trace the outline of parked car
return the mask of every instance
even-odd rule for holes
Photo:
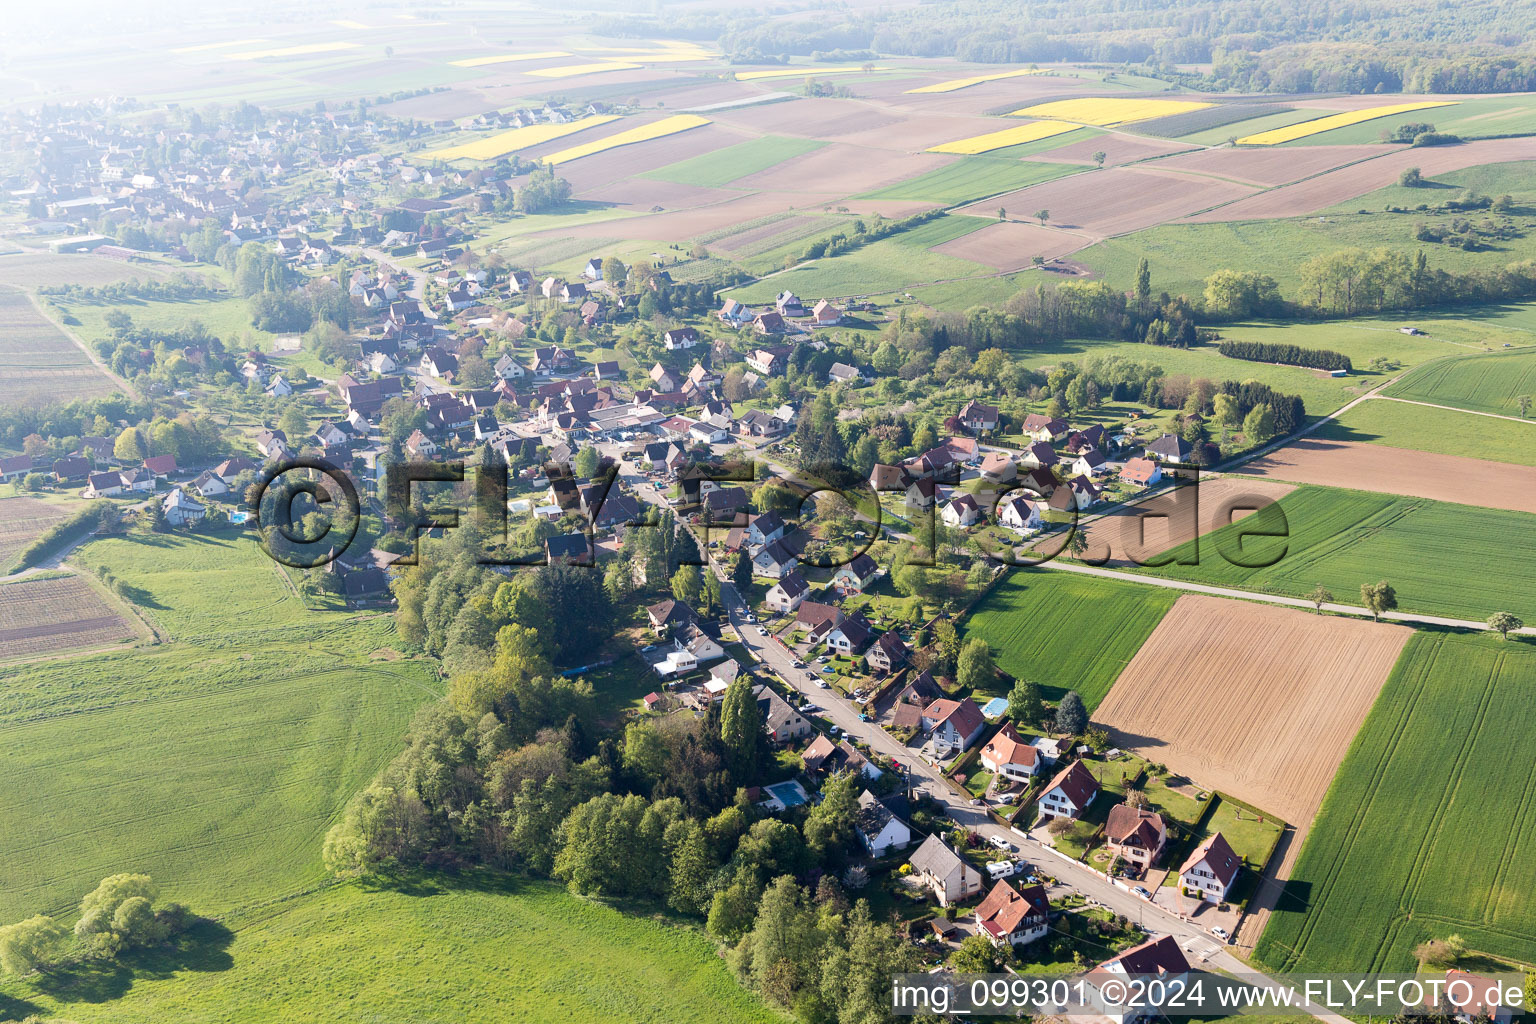
[[[824,680],[818,679],[817,684],[819,687],[824,689],[829,688],[829,684]]]
[[[1007,840],[999,836],[988,836],[988,843],[997,849],[1007,851],[1012,851],[1013,847]],[[972,804],[980,805],[983,801],[975,800]]]
[[[1224,943],[1230,943],[1230,936],[1226,929],[1219,926],[1213,926],[1210,931],[1213,936],[1219,939]]]
[[[836,725],[831,725],[829,731],[832,736],[836,736],[840,735],[841,731],[840,727]]]
[[[793,660],[793,667],[802,669],[806,666],[803,660],[797,658]]]
[[[758,635],[766,637],[768,634],[767,630],[761,626],[756,627]]]
[[[1149,901],[1153,898],[1151,893],[1143,887],[1137,886],[1132,889],[1132,892],[1143,899]]]

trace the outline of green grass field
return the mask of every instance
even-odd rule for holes
[[[232,351],[239,351],[241,338],[247,335],[260,347],[267,348],[272,335],[252,327],[247,300],[234,297],[219,299],[175,302],[163,301],[126,300],[110,303],[62,302],[56,308],[80,321],[73,329],[89,342],[112,337],[112,332],[104,322],[105,315],[112,310],[120,310],[131,317],[135,326],[152,329],[182,328],[199,321],[213,334],[220,337]]]
[[[1087,170],[1084,166],[1038,162],[1025,163],[1016,159],[999,158],[989,155],[963,156],[949,165],[856,198],[918,200],[952,205],[977,200]]]
[[[1267,593],[1303,597],[1320,583],[1330,589],[1340,603],[1360,605],[1359,586],[1385,579],[1396,589],[1400,610],[1480,621],[1500,609],[1536,623],[1536,594],[1529,585],[1536,572],[1536,546],[1512,542],[1536,528],[1536,515],[1332,488],[1306,486],[1297,489],[1276,504],[1200,540],[1199,565],[1173,565],[1136,570],[1162,576]],[[1267,567],[1249,568],[1233,564],[1219,552],[1248,524],[1275,530],[1284,514],[1287,538],[1250,537],[1242,546],[1243,561],[1277,560]],[[1188,557],[1190,545],[1176,549],[1179,558]]]
[[[671,164],[638,176],[643,178],[662,180],[704,187],[720,187],[738,179],[767,169],[790,159],[818,149],[826,143],[818,141],[777,136],[764,136],[690,159]]]
[[[1057,699],[1070,689],[1077,690],[1090,711],[1103,699],[1122,670],[1177,598],[1177,592],[1051,571],[1022,569],[1013,571],[975,607],[965,621],[964,635],[982,637],[993,649],[998,665],[1012,676],[1038,681],[1048,699]],[[1008,696],[1000,690],[987,696]]]
[[[103,876],[120,871],[148,871],[167,895],[204,913],[225,913],[302,891],[323,880],[320,840],[343,806],[395,753],[412,712],[440,691],[426,663],[376,657],[394,642],[390,616],[307,611],[250,539],[167,536],[93,541],[75,556],[85,566],[105,565],[134,591],[135,603],[170,640],[149,648],[0,669],[0,831],[10,838],[0,868],[0,920],[11,921],[34,913],[66,911]]]
[[[970,261],[933,252],[928,248],[984,227],[988,220],[959,216],[944,216],[840,256],[815,260],[731,291],[729,297],[745,303],[770,302],[778,292],[787,289],[808,297],[838,297],[887,293],[916,283],[990,275],[991,268]]]
[[[1420,213],[1388,214],[1364,197],[1343,202],[1333,208],[1350,212],[1303,218],[1161,225],[1098,243],[1073,255],[1117,286],[1131,287],[1139,258],[1148,258],[1155,289],[1193,296],[1203,291],[1205,279],[1219,268],[1259,272],[1274,276],[1286,298],[1296,298],[1300,283],[1299,266],[1311,257],[1350,247],[1369,248],[1386,246],[1413,251],[1423,248],[1430,267],[1460,273],[1476,270],[1500,270],[1512,262],[1536,258],[1536,232],[1527,231],[1523,238],[1494,243],[1490,248],[1472,253],[1446,244],[1420,243],[1413,238],[1416,226],[1427,218]],[[1374,211],[1366,214],[1354,213],[1359,209]]]
[[[1297,862],[1286,894],[1255,949],[1257,959],[1277,970],[1342,971],[1412,970],[1418,942],[1459,933],[1471,950],[1536,962],[1536,860],[1528,855],[1536,836],[1536,779],[1525,769],[1535,753],[1536,707],[1529,698],[1536,681],[1536,650],[1526,643],[1450,633],[1418,633],[1410,641],[1341,766]]]
[[[1323,439],[1374,443],[1398,448],[1483,459],[1536,468],[1536,420],[1523,424],[1495,418],[1380,399],[1375,399],[1361,404],[1318,430],[1311,436]]]
[[[621,1020],[697,1024],[769,1024],[783,1019],[738,985],[708,939],[695,930],[574,897],[552,883],[469,879],[458,882],[426,882],[403,891],[372,890],[355,882],[320,891],[230,924],[236,929],[179,958],[168,954],[143,962],[141,971],[86,975],[75,984],[69,975],[37,985],[12,982],[0,991],[0,1004],[86,1022],[195,1020],[209,1024],[261,1024],[278,1020],[303,1024],[344,1020],[455,1024],[516,1020],[539,1024],[595,1024]]]
[[[1459,198],[1466,189],[1492,198],[1507,194],[1516,201],[1517,207],[1529,207],[1536,196],[1536,161],[1514,161],[1505,163],[1479,165],[1426,178],[1427,184],[1415,188],[1392,184],[1334,207],[1329,213],[1353,213],[1359,209],[1383,210],[1390,205],[1414,211],[1420,204],[1435,208],[1449,199]],[[1446,220],[1455,214],[1433,214],[1426,211],[1413,214],[1420,220]],[[1485,215],[1480,211],[1473,215],[1479,219]]]
[[[1518,397],[1529,394],[1536,401],[1536,351],[1478,354],[1461,359],[1436,363],[1416,370],[1386,389],[1385,393],[1394,397],[1501,415],[1519,416]]]

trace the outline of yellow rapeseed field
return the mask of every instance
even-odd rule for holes
[[[298,56],[356,48],[359,44],[347,42],[309,44],[275,49],[249,51],[225,55],[228,60],[250,60],[273,57]]]
[[[508,154],[598,126],[618,119],[614,114],[588,117],[562,124],[538,124],[514,129],[485,138],[453,146],[422,153],[421,157],[426,159],[455,160],[464,159],[482,161],[492,160]]]
[[[864,69],[850,67],[834,68],[792,67],[780,69],[736,72],[735,77],[737,81],[751,81],[755,80],[843,74],[859,72]],[[871,70],[889,70],[877,67]]]
[[[710,123],[709,119],[695,115],[681,114],[672,116],[588,143],[558,151],[543,158],[543,162],[554,165],[560,164],[615,148],[671,135]]]
[[[1037,121],[995,132],[929,147],[928,152],[966,155],[973,155],[1077,131],[1080,126],[1046,121]]]
[[[568,51],[547,51],[516,53],[458,60],[449,62],[451,66],[466,68],[472,68],[503,63],[565,57],[572,56]]]
[[[1454,101],[1421,101],[1373,107],[1335,114],[1243,137],[1236,140],[1239,145],[1275,145],[1386,116],[1449,105],[1454,105]]]
[[[1039,104],[1011,112],[1011,116],[1017,116],[1067,121],[1104,127],[1202,109],[1213,105],[1208,102],[1154,99],[1108,98],[1101,97],[1061,100]]]
[[[987,82],[1045,73],[1042,69],[1024,69],[1020,70],[981,75],[941,82],[904,91],[910,94],[943,93],[951,92]]]
[[[562,66],[532,70],[524,73],[531,75],[550,78],[563,78],[615,71],[640,69],[642,65],[634,63],[627,63],[611,61],[604,61],[595,63]]]
[[[349,19],[333,19],[331,23],[337,26],[353,30],[367,30],[372,27],[355,20]]]

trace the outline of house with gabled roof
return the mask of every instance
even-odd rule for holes
[[[1027,534],[1040,529],[1043,523],[1039,504],[1019,495],[1004,500],[998,507],[998,520],[1001,525],[1021,534]]]
[[[812,734],[813,729],[809,720],[766,684],[758,684],[753,690],[759,709],[759,714],[764,730],[772,742],[781,747],[793,743],[797,743]]]
[[[859,613],[841,615],[834,624],[823,636],[827,649],[845,654],[857,655],[867,647],[874,637],[873,629],[865,618]]]
[[[1022,432],[1036,441],[1054,443],[1067,436],[1071,428],[1067,421],[1044,414],[1028,414],[1025,419],[1022,428]]]
[[[1242,860],[1232,849],[1219,831],[1204,839],[1188,856],[1179,871],[1179,884],[1182,891],[1208,902],[1219,903],[1226,899],[1241,870]]]
[[[785,614],[796,611],[810,592],[809,584],[797,570],[792,570],[783,576],[769,589],[765,598],[766,605],[774,610]]]
[[[962,751],[968,748],[979,739],[985,727],[985,717],[977,704],[968,696],[959,700],[941,698],[928,703],[923,709],[921,717],[922,728],[931,736],[936,746]]]
[[[872,857],[881,857],[893,851],[905,850],[911,839],[911,832],[907,824],[882,801],[866,789],[859,795],[854,820],[855,828],[864,847]]]
[[[1076,819],[1089,807],[1100,792],[1100,784],[1083,762],[1078,760],[1063,768],[1049,783],[1039,799],[1039,804],[1042,818],[1068,817]]]
[[[753,573],[757,575],[776,579],[783,576],[798,565],[798,555],[780,538],[765,545],[753,558]]]
[[[971,493],[958,493],[942,509],[941,516],[944,523],[953,528],[962,528],[972,526],[984,517],[980,504]]]
[[[1191,966],[1174,936],[1164,935],[1147,941],[1103,962],[1084,976],[1090,1005],[1104,1014],[1115,1024],[1128,1024],[1143,1019],[1154,1019],[1162,1015],[1160,1007],[1172,994],[1185,991]],[[1132,1001],[1125,980],[1134,977],[1145,983],[1148,996]]]
[[[838,568],[834,574],[831,583],[837,593],[844,596],[854,593],[862,593],[866,587],[873,583],[878,573],[878,565],[867,553],[861,552],[846,564]]]
[[[685,603],[668,598],[647,607],[646,611],[651,628],[658,635],[666,635],[674,625],[695,621],[695,614]]]
[[[984,767],[1001,777],[1018,782],[1026,782],[1035,776],[1043,763],[1039,750],[1022,737],[1011,723],[1005,723],[989,740],[980,753],[980,760]]]
[[[889,630],[878,637],[865,654],[866,661],[873,670],[890,673],[907,661],[910,656],[910,651],[906,644],[894,630]]]
[[[843,312],[826,299],[820,299],[813,308],[812,313],[816,327],[824,327],[835,326],[841,323],[843,319]]]
[[[984,404],[972,398],[960,411],[959,420],[964,429],[974,433],[996,430],[1000,417],[1000,411],[998,407]]]
[[[1167,840],[1167,828],[1162,815],[1145,807],[1134,807],[1124,802],[1110,807],[1105,826],[1106,845],[1111,853],[1141,869],[1152,866],[1162,854]]]
[[[663,335],[664,347],[669,351],[684,350],[693,348],[699,343],[700,337],[698,330],[690,325],[665,331]]]
[[[1110,464],[1100,449],[1091,448],[1082,452],[1072,464],[1073,473],[1090,478],[1105,476],[1110,472]]]
[[[930,834],[910,858],[912,874],[922,885],[930,889],[941,906],[948,906],[965,900],[980,893],[983,884],[981,873],[962,858],[935,834]]]
[[[1022,945],[1044,937],[1048,933],[1050,909],[1048,897],[1043,886],[1037,884],[1028,886],[1021,891],[1014,888],[1005,878],[998,881],[976,909],[975,917],[978,933],[985,935],[995,946]]]
[[[1049,442],[1037,441],[1023,450],[1019,459],[1019,464],[1027,468],[1049,468],[1057,464],[1060,460],[1054,448]]]

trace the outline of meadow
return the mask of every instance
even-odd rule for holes
[[[1385,393],[1393,397],[1507,416],[1519,416],[1518,398],[1525,394],[1536,400],[1536,352],[1517,351],[1481,354],[1455,360],[1434,363],[1414,371],[1386,389]]]
[[[1425,176],[1424,184],[1414,187],[1392,184],[1336,206],[1328,213],[1352,213],[1361,208],[1373,210],[1382,209],[1389,205],[1414,210],[1421,204],[1434,207],[1448,200],[1462,198],[1453,189],[1470,191],[1493,197],[1509,194],[1519,206],[1529,207],[1536,199],[1536,161],[1513,161],[1505,163],[1486,164]],[[1420,220],[1448,216],[1414,212]]]
[[[1536,836],[1536,781],[1528,772],[1508,769],[1531,762],[1536,710],[1528,696],[1536,682],[1536,651],[1529,643],[1448,632],[1418,632],[1410,641],[1344,760],[1296,864],[1288,887],[1255,949],[1256,959],[1276,970],[1343,971],[1413,970],[1417,943],[1458,933],[1471,950],[1536,962],[1536,862],[1527,853]]]
[[[491,1024],[511,1020],[540,1024],[602,1024],[619,1020],[692,1024],[767,1024],[784,1020],[736,982],[710,940],[694,929],[570,896],[555,883],[471,877],[407,883],[393,890],[350,883],[311,893],[230,923],[234,936],[212,929],[206,946],[185,957],[145,958],[137,974],[86,975],[77,986],[69,973],[37,985],[12,982],[0,990],[0,1009],[10,1002],[24,1012],[47,1012],[83,1022],[195,1020],[212,1024],[260,1024],[276,1020],[305,1024],[334,1021],[410,1021],[414,1024]],[[103,986],[117,998],[102,999]]]
[[[1160,225],[1098,243],[1073,255],[1117,286],[1131,286],[1139,259],[1148,259],[1155,289],[1193,296],[1203,293],[1205,279],[1219,269],[1254,271],[1274,277],[1286,298],[1299,299],[1300,266],[1311,257],[1353,247],[1368,249],[1380,246],[1423,248],[1430,268],[1459,273],[1500,270],[1513,261],[1536,258],[1536,234],[1494,243],[1485,250],[1473,252],[1447,245],[1418,243],[1413,239],[1416,226],[1427,218],[1421,213],[1387,214],[1364,197],[1337,206],[1336,211],[1377,210],[1373,212],[1336,212],[1324,217],[1285,218]],[[1412,323],[1417,313],[1404,313],[1404,320]],[[1436,198],[1433,193],[1425,192],[1423,202]]]
[[[1536,515],[1336,488],[1303,486],[1245,520],[1199,539],[1198,565],[1178,565],[1177,560],[1194,556],[1189,544],[1173,549],[1175,564],[1137,570],[1159,576],[1302,598],[1320,584],[1329,588],[1340,603],[1360,605],[1360,585],[1385,579],[1395,587],[1400,610],[1480,621],[1497,611],[1511,611],[1525,620],[1536,622],[1536,597],[1528,584],[1536,570],[1536,546],[1510,542],[1536,528]],[[1244,562],[1273,561],[1271,565],[1253,568],[1236,565],[1221,553],[1240,543]],[[1286,539],[1253,536],[1241,542],[1240,530],[1280,529],[1283,515]]]
[[[1449,410],[1431,408],[1379,398],[1365,402],[1325,425],[1310,436],[1321,439],[1368,442],[1398,448],[1483,459],[1536,468],[1536,419],[1526,424]]]
[[[948,241],[985,226],[988,221],[978,218],[945,215],[910,230],[876,241],[834,258],[814,260],[732,291],[729,297],[748,304],[771,301],[779,291],[787,289],[804,296],[832,298],[883,293],[899,289],[913,283],[990,275],[991,267],[929,251],[929,247]]]
[[[703,187],[719,187],[741,178],[767,169],[785,161],[821,148],[825,143],[820,141],[769,135],[747,141],[706,154],[662,167],[638,176],[643,178],[662,180]]]
[[[148,871],[174,899],[205,913],[224,913],[302,891],[323,880],[320,840],[343,806],[398,750],[400,736],[415,709],[441,692],[427,664],[395,659],[391,617],[308,611],[250,538],[158,536],[93,541],[74,556],[87,566],[109,565],[137,607],[169,640],[153,647],[0,669],[0,831],[10,838],[0,872],[0,921],[65,910],[104,875],[123,870]]]
[[[1177,599],[1177,592],[1046,570],[1016,569],[989,592],[972,610],[964,622],[964,636],[982,638],[992,647],[998,666],[1014,677],[1035,680],[1048,699],[1057,700],[1069,689],[1076,689],[1090,711],[1105,697],[1124,667]],[[1008,696],[1000,688],[987,696]]]
[[[1084,166],[1001,159],[984,156],[968,156],[935,170],[864,195],[858,198],[920,200],[949,205],[959,205],[1086,170]]]

